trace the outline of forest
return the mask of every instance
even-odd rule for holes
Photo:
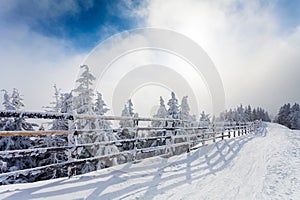
[[[111,141],[131,139],[135,137],[134,125],[134,120],[120,120],[117,128],[110,121],[97,118],[87,119],[83,118],[79,118],[71,122],[67,119],[55,119],[43,124],[29,122],[23,115],[19,117],[1,117],[0,122],[0,131],[32,131],[37,130],[42,131],[46,129],[55,131],[72,130],[76,130],[79,134],[77,143],[82,144],[98,143]],[[259,107],[253,109],[250,105],[246,106],[241,105],[224,111],[218,116],[211,116],[203,111],[199,116],[191,115],[187,96],[184,96],[180,102],[173,91],[170,98],[167,102],[160,96],[159,107],[155,115],[149,117],[184,121],[185,123],[168,124],[166,121],[153,121],[148,126],[156,128],[159,127],[208,127],[217,122],[244,123],[259,120],[267,122],[271,122],[268,112]],[[54,84],[54,99],[50,104],[44,108],[46,113],[58,113],[83,115],[104,116],[109,109],[105,103],[100,92],[95,93],[91,88],[95,78],[87,65],[81,65],[82,73],[77,82],[79,86],[70,92],[62,93]],[[16,157],[0,157],[0,172],[3,173],[48,165],[55,163],[60,163],[68,161],[72,155],[72,151],[62,151],[57,153],[45,152],[34,156]],[[71,143],[67,135],[50,135],[37,137],[23,136],[0,136],[0,151],[4,152],[13,150],[67,146]],[[131,150],[136,147],[131,143],[127,143],[120,145],[99,145],[88,148],[89,147],[76,149],[77,159],[88,158],[95,156],[117,153],[121,151]],[[274,121],[285,126],[292,129],[300,129],[300,111],[299,104],[295,103],[293,106],[286,104],[281,107]],[[125,156],[121,156],[104,160],[87,162],[83,163],[76,167],[76,173],[81,174],[126,162],[132,159]],[[13,183],[32,182],[38,180],[43,180],[67,176],[70,174],[70,168],[59,168],[53,171],[42,171],[34,175],[20,177],[16,180],[12,180],[7,183]],[[22,96],[18,90],[14,88],[11,93],[4,89],[2,90],[3,96],[3,100],[2,104],[5,110],[12,111],[23,111],[25,107]],[[138,118],[138,114],[134,109],[134,104],[130,98],[121,113],[121,117]],[[147,136],[163,136],[167,134],[175,135],[180,133],[180,131],[171,131],[167,133],[158,129],[146,132]],[[167,141],[165,140],[157,141],[153,140],[140,143],[143,148],[157,146]]]

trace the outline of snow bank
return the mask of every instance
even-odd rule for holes
[[[169,158],[156,157],[133,163],[128,163],[98,171],[71,178],[63,178],[32,183],[0,186],[0,199],[119,199],[300,199],[300,131],[292,131],[279,125],[269,123],[266,130],[254,135],[247,135],[218,142],[189,153]]]

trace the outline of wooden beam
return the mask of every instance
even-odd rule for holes
[[[65,135],[72,134],[75,132],[67,131],[0,131],[0,137],[7,136],[35,136],[52,135]]]

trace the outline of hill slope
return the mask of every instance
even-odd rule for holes
[[[254,135],[243,136],[216,143],[186,154],[172,157],[168,159],[159,157],[147,159],[135,164],[130,163],[71,178],[65,178],[26,184],[0,186],[0,199],[54,199],[300,199],[300,131],[292,131],[282,126],[268,123],[266,129]]]

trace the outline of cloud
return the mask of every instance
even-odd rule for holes
[[[218,69],[224,84],[227,103],[227,107],[235,106],[240,103],[266,107],[274,114],[282,103],[299,101],[300,97],[298,90],[300,71],[300,25],[288,28],[279,23],[276,1],[262,0],[247,1],[231,0],[226,1],[208,0],[199,1],[195,0],[176,1],[170,0],[151,0],[137,5],[130,0],[125,0],[117,5],[119,13],[113,13],[122,17],[141,19],[137,22],[129,21],[139,27],[159,27],[174,30],[187,36],[198,43],[209,55]],[[1,72],[0,87],[11,91],[15,86],[23,95],[28,109],[40,111],[42,106],[48,105],[52,95],[52,85],[55,83],[65,91],[72,90],[81,62],[87,53],[74,48],[73,44],[67,38],[51,37],[32,28],[40,20],[48,21],[58,20],[67,13],[76,16],[80,11],[89,9],[95,1],[90,1],[82,6],[79,1],[38,1],[32,0],[31,3],[20,1],[2,1],[0,8],[0,46]],[[104,26],[99,27],[96,33],[97,37],[109,35],[112,29],[115,33],[120,29],[115,25],[104,22]]]
[[[165,1],[153,0],[148,2],[147,12],[148,12],[145,26],[168,28],[177,31],[186,35],[202,46],[215,63],[223,80],[226,95],[227,107],[232,107],[240,103],[249,104],[266,107],[274,114],[280,105],[288,101],[299,101],[300,97],[297,87],[300,77],[300,60],[299,56],[300,48],[299,27],[295,27],[288,32],[282,30],[283,28],[278,21],[278,16],[274,9],[276,1],[240,1],[236,0],[226,1],[198,1],[194,0],[176,1],[167,0]]]
[[[68,1],[40,1],[36,0],[24,1],[13,0],[9,1],[4,0],[0,4],[0,24],[1,28],[0,37],[0,58],[2,62],[0,69],[2,76],[0,80],[0,87],[9,90],[16,87],[24,96],[26,109],[33,110],[41,110],[41,107],[49,104],[53,91],[52,85],[56,83],[63,91],[67,92],[73,89],[75,80],[79,71],[79,66],[88,53],[92,45],[102,39],[110,36],[112,32],[118,32],[119,19],[114,24],[110,24],[111,16],[107,13],[106,2],[99,2],[95,5],[94,0],[82,1],[66,0]],[[65,22],[71,18],[71,25]],[[122,15],[127,23],[131,20],[126,21],[125,15]]]
[[[69,91],[73,88],[75,80],[77,76],[79,66],[84,56],[71,48],[67,41],[48,37],[42,35],[32,31],[28,26],[11,24],[11,25],[2,26],[3,28],[0,34],[0,56],[1,64],[0,68],[1,74],[0,83],[0,87],[10,91],[14,88],[18,88],[20,93],[24,95],[26,110],[41,110],[43,106],[49,105],[53,92],[53,88],[52,87],[55,83],[65,91]]]

